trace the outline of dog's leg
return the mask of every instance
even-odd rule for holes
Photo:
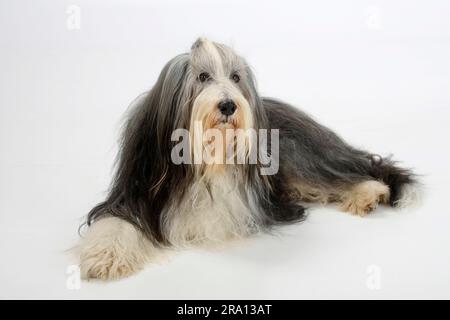
[[[348,185],[324,188],[316,187],[298,181],[290,184],[292,192],[290,197],[299,201],[310,202],[319,202],[323,204],[334,202],[338,202],[341,209],[360,216],[364,216],[371,211],[375,209],[380,204],[388,204],[390,197],[390,191],[388,186],[383,182],[375,180],[368,180]]]
[[[340,195],[341,209],[360,216],[364,216],[373,210],[377,208],[378,204],[389,204],[390,191],[388,186],[382,182],[374,180],[363,181],[352,186],[347,190],[343,191]]]
[[[126,277],[142,269],[149,258],[156,249],[148,239],[137,229],[131,224],[122,219],[114,217],[105,217],[93,223],[88,230],[80,245],[80,263],[81,275],[83,279],[96,278],[104,280],[115,279]]]

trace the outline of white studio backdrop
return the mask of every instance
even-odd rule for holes
[[[440,1],[157,1],[48,1],[0,0],[0,298],[375,298],[450,298],[450,212],[448,208],[450,112],[450,2]],[[104,197],[110,180],[122,115],[131,101],[152,86],[164,64],[175,55],[187,51],[199,35],[230,45],[246,58],[256,73],[260,94],[282,99],[303,109],[355,145],[385,155],[391,154],[423,175],[427,190],[424,203],[420,208],[404,212],[382,209],[363,219],[339,212],[334,208],[315,208],[305,223],[281,229],[278,236],[261,235],[238,246],[214,252],[189,250],[174,254],[131,278],[111,283],[73,281],[75,258],[64,251],[76,244],[78,227],[84,215]]]

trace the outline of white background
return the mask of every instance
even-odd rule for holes
[[[450,298],[450,220],[448,187],[450,182],[448,141],[450,134],[450,3],[446,1],[207,1],[10,1],[0,0],[0,298],[378,298]],[[77,228],[84,215],[104,197],[111,177],[121,117],[129,103],[139,94],[151,88],[164,64],[175,55],[186,51],[199,35],[230,45],[246,58],[255,71],[261,94],[280,98],[302,108],[357,146],[385,155],[392,153],[407,166],[422,174],[427,190],[423,205],[418,209],[399,212],[386,207],[363,219],[339,212],[333,208],[312,209],[307,222],[281,229],[277,236],[261,235],[234,247],[213,252],[190,250],[170,255],[169,261],[148,266],[143,272],[128,279],[111,283],[83,282],[78,290],[67,288],[67,268],[78,260],[64,251],[77,243]],[[67,9],[72,3],[81,9],[81,29],[67,29]]]

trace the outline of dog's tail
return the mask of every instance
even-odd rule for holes
[[[371,175],[376,178],[382,181],[390,187],[390,206],[403,209],[407,207],[416,206],[421,203],[423,192],[423,184],[419,181],[418,176],[409,169],[403,168],[397,165],[398,164],[389,157],[383,158],[377,155],[371,155],[372,169]]]

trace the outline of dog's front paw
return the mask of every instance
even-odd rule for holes
[[[356,215],[363,216],[367,215],[371,211],[376,209],[379,203],[387,203],[389,200],[390,191],[388,186],[383,183],[376,181],[365,181],[354,186],[350,191],[346,193],[342,200],[341,209],[349,212]]]
[[[95,278],[105,280],[120,279],[131,275],[143,268],[148,259],[148,243],[140,232],[133,226],[127,222],[118,218],[108,217],[95,222],[90,228],[80,247],[80,266],[81,278],[86,279]]]
[[[124,252],[124,250],[113,245],[103,248],[102,247],[92,248],[81,253],[80,258],[80,267],[81,277],[84,279],[98,278],[96,279],[107,280],[118,279],[127,277],[139,271],[143,267],[144,263],[141,263],[137,257],[130,252]]]

